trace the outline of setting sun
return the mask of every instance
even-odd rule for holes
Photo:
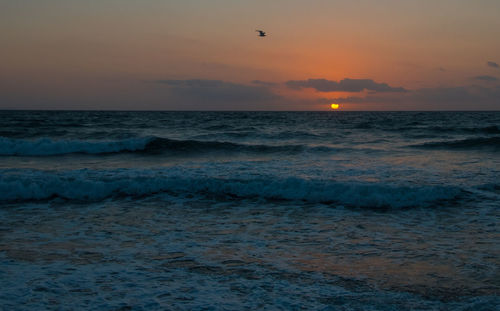
[[[331,108],[335,110],[339,108],[339,105],[334,103],[332,103],[331,106]]]

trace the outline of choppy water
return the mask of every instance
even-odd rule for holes
[[[500,172],[500,112],[444,112],[440,113],[374,112],[10,112],[0,112],[0,305],[7,309],[190,309],[288,309],[434,310],[491,310],[500,304],[499,242]]]

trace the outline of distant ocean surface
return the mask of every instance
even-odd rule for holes
[[[500,112],[94,112],[0,111],[0,310],[80,309],[99,310],[253,310],[257,309],[312,310],[492,310],[500,306]]]

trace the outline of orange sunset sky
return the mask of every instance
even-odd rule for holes
[[[0,109],[82,109],[145,110],[329,110],[332,103],[338,104],[341,110],[500,110],[500,0],[380,0],[376,1],[278,0],[273,1],[205,0],[160,1],[104,0],[73,1],[65,0],[2,0],[0,6]],[[264,29],[268,35],[262,38],[257,36],[256,29]]]

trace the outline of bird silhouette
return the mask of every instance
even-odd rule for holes
[[[259,32],[258,36],[261,37],[265,37],[266,36],[266,32],[265,32],[261,30],[256,30],[256,32]]]

